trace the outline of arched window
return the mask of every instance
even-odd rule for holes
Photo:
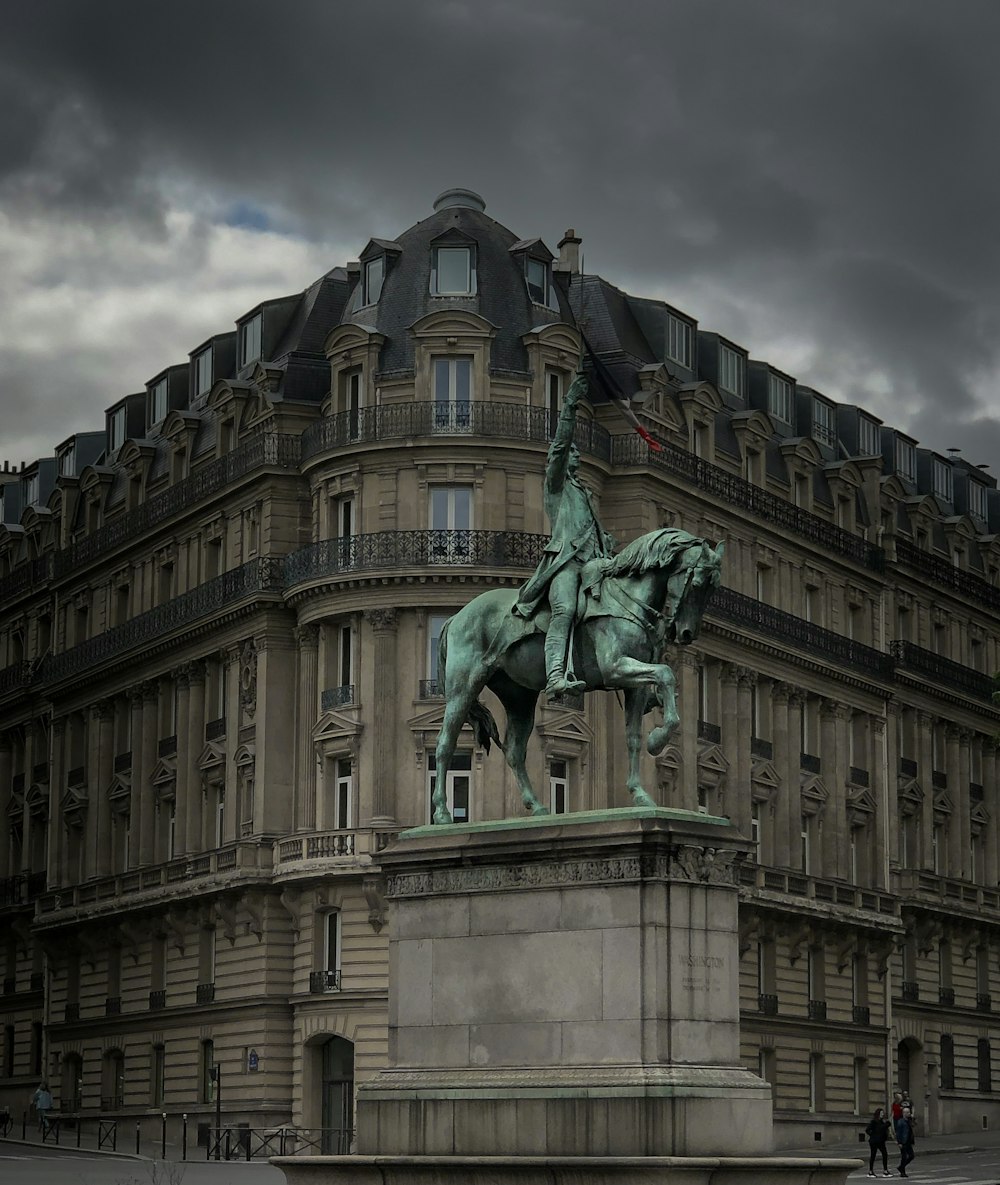
[[[323,1153],[328,1154],[346,1154],[350,1152],[353,1140],[354,1064],[354,1044],[345,1038],[334,1036],[322,1046],[322,1103]]]

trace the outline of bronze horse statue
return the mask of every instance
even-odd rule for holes
[[[675,693],[675,678],[669,665],[657,661],[668,642],[687,644],[698,638],[703,610],[720,581],[723,543],[712,548],[705,540],[676,529],[662,528],[637,538],[614,557],[593,559],[584,567],[577,617],[569,652],[575,678],[584,682],[587,691],[623,689],[629,762],[627,785],[634,806],[656,805],[641,785],[639,773],[642,716],[656,704],[662,709],[662,723],[649,733],[646,749],[654,756],[662,751],[679,723]],[[492,740],[500,746],[516,778],[524,805],[531,814],[549,813],[533,792],[525,765],[527,743],[533,730],[537,697],[546,684],[543,644],[547,612],[528,622],[511,612],[518,596],[517,590],[497,589],[480,594],[446,622],[439,643],[439,676],[443,681],[447,708],[437,744],[433,820],[437,825],[453,822],[447,806],[446,777],[462,726],[471,722],[478,743],[488,749]],[[478,700],[484,687],[496,693],[507,715],[506,735],[502,742],[492,712]]]

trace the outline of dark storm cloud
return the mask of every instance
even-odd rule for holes
[[[482,191],[492,214],[521,235],[543,234],[551,246],[568,224],[582,232],[587,267],[630,289],[657,293],[837,398],[863,402],[937,446],[1000,444],[994,424],[1000,290],[995,212],[1000,194],[995,136],[1000,7],[988,0],[931,3],[915,0],[690,0],[660,3],[518,2],[189,2],[156,5],[49,0],[7,12],[0,67],[0,200],[25,225],[135,226],[137,236],[166,236],[169,211],[180,203],[196,218],[185,243],[241,212],[242,224],[288,228],[311,241],[363,245],[370,235],[394,235],[424,215],[439,190],[460,183]],[[103,264],[130,274],[145,265],[142,255]],[[316,273],[345,260],[316,257]]]

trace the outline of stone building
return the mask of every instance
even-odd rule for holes
[[[541,499],[547,441],[586,335],[663,445],[654,453],[594,390],[578,429],[584,477],[618,541],[669,524],[727,543],[724,577],[698,644],[675,654],[683,722],[673,744],[644,771],[661,804],[724,814],[755,844],[741,887],[741,1016],[745,1061],[771,1082],[780,1143],[843,1136],[900,1084],[913,1094],[926,1131],[1000,1122],[994,1000],[1000,1000],[997,721],[991,673],[999,668],[1000,493],[984,470],[921,444],[858,407],[839,404],[663,302],[631,295],[580,269],[580,240],[569,230],[553,255],[539,238],[520,239],[490,218],[476,194],[453,189],[397,240],[370,239],[356,262],[330,270],[303,293],[267,300],[108,408],[103,428],[64,440],[51,456],[0,474],[0,1013],[4,1032],[0,1101],[19,1114],[39,1077],[49,1078],[61,1113],[153,1122],[186,1114],[204,1138],[220,1091],[225,1123],[327,1129],[322,1146],[344,1148],[354,1088],[386,1058],[387,922],[378,854],[400,828],[427,823],[441,710],[435,648],[443,620],[484,588],[521,583],[537,563],[547,530]],[[555,812],[626,804],[623,717],[613,695],[540,707],[529,772]],[[468,731],[446,786],[456,820],[516,815],[520,799],[501,757],[477,750]]]

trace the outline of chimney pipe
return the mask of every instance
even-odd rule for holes
[[[580,247],[583,239],[577,237],[574,228],[568,228],[558,245],[559,251],[559,259],[557,265],[557,270],[569,273],[573,275],[580,273]]]

